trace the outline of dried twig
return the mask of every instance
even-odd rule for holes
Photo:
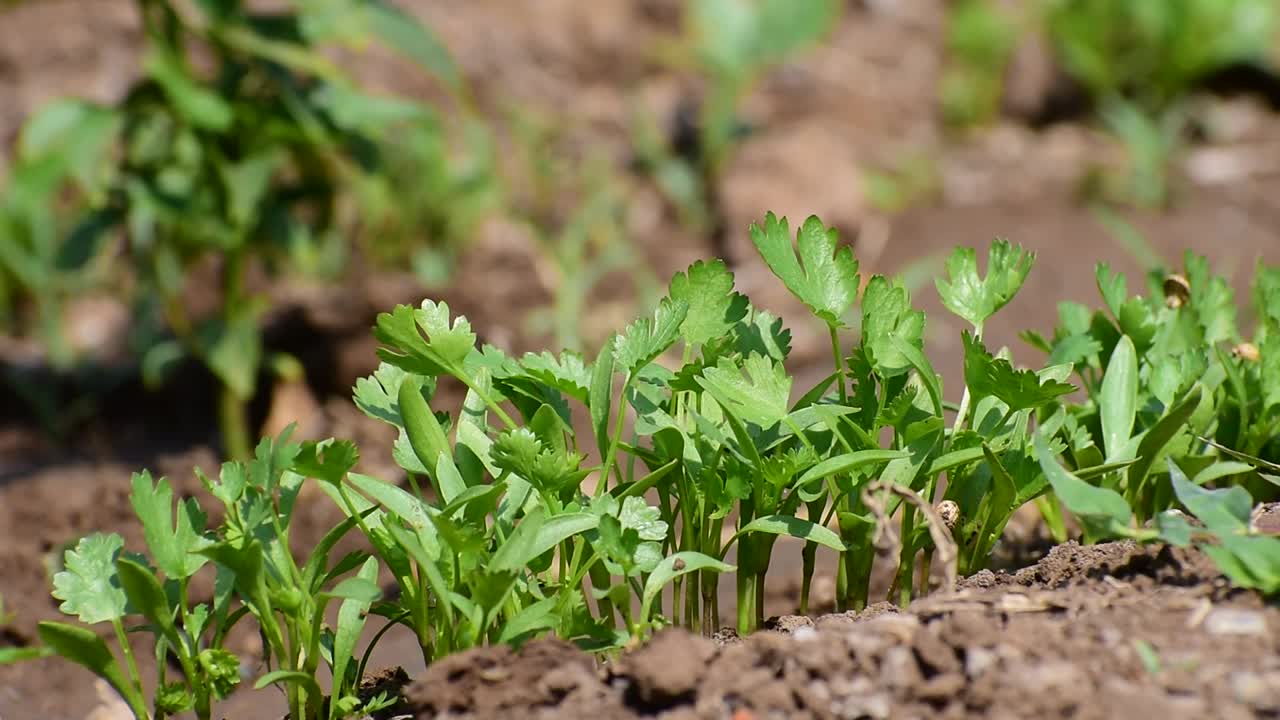
[[[885,510],[885,503],[878,501],[873,493],[877,491],[883,491],[900,495],[908,502],[917,507],[923,514],[939,560],[944,566],[944,590],[951,591],[955,589],[958,579],[957,561],[958,557],[958,549],[947,525],[935,509],[918,494],[909,488],[899,484],[878,480],[869,484],[862,492],[862,500],[865,505],[876,517],[876,533],[873,542],[879,547],[886,536],[894,548],[901,549],[901,539],[893,529]]]

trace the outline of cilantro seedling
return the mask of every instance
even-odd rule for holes
[[[892,597],[903,603],[930,590],[932,552],[964,574],[982,568],[1015,510],[1036,501],[1055,536],[1067,535],[1059,503],[1078,518],[1089,542],[1117,537],[1202,546],[1237,584],[1276,593],[1275,540],[1249,534],[1250,494],[1235,480],[1269,480],[1277,465],[1214,439],[1250,440],[1234,418],[1274,420],[1269,371],[1261,359],[1217,350],[1206,374],[1213,343],[1237,341],[1229,292],[1194,260],[1176,303],[1128,298],[1125,280],[1101,267],[1096,277],[1109,314],[1065,304],[1053,340],[1027,334],[1052,360],[1040,370],[1020,368],[982,343],[983,325],[1023,286],[1033,256],[1002,240],[993,244],[986,274],[979,274],[973,250],[956,250],[937,288],[946,306],[973,326],[963,331],[964,387],[960,404],[951,406],[924,350],[925,320],[902,283],[877,275],[861,286],[855,259],[815,217],[793,239],[786,220],[769,215],[751,234],[771,270],[830,330],[834,365],[829,375],[802,389],[787,369],[791,337],[782,322],[734,291],[734,278],[722,261],[699,262],[673,277],[667,297],[611,338],[590,363],[573,351],[512,356],[478,342],[469,321],[434,300],[380,314],[374,331],[383,364],[353,389],[357,407],[398,430],[391,456],[408,477],[407,486],[354,471],[359,455],[352,442],[263,440],[250,462],[228,462],[204,489],[224,507],[222,524],[210,529],[196,499],[176,501],[168,481],[137,475],[132,496],[150,556],[124,554],[119,537],[90,536],[68,554],[54,592],[85,623],[110,622],[122,647],[122,663],[93,632],[72,625],[42,624],[43,653],[60,652],[106,678],[141,716],[193,710],[203,718],[239,677],[221,643],[228,629],[249,617],[260,629],[270,670],[254,684],[283,686],[292,717],[345,717],[381,707],[387,699],[362,701],[357,690],[370,654],[354,657],[370,616],[384,618],[369,647],[396,624],[412,630],[427,663],[462,649],[554,633],[596,651],[617,650],[670,623],[709,633],[720,627],[719,574],[734,574],[738,630],[752,632],[763,620],[764,590],[775,544],[786,537],[803,544],[802,608],[806,608],[818,550],[839,553],[836,602],[841,609],[865,607],[884,524],[897,521]],[[290,526],[300,491],[312,481],[347,515],[299,562],[290,550]],[[138,614],[157,639],[158,657],[175,656],[183,679],[168,683],[163,661],[151,706],[143,695],[122,618]],[[1253,341],[1268,352],[1277,336],[1277,274],[1264,268],[1254,286],[1262,319]],[[468,389],[455,414],[434,407],[442,377]],[[213,602],[191,604],[188,579],[200,572],[216,573]],[[358,529],[372,550],[328,559],[337,542]],[[396,580],[397,592],[383,599],[375,580],[384,569]],[[847,350],[839,336],[852,312],[862,316]],[[1176,500],[1201,520],[1200,530],[1169,509]],[[316,677],[326,667],[335,684],[325,697]],[[325,627],[325,609],[339,600],[337,627]]]
[[[1107,485],[1121,491],[1142,522],[1155,517],[1172,504],[1173,497],[1162,470],[1165,456],[1201,472],[1213,466],[1218,479],[1240,484],[1261,500],[1271,496],[1271,486],[1254,468],[1221,462],[1238,459],[1233,453],[1265,462],[1280,459],[1274,431],[1280,427],[1279,374],[1274,372],[1279,323],[1273,302],[1279,300],[1276,270],[1259,264],[1254,277],[1251,308],[1238,308],[1227,280],[1213,275],[1205,259],[1187,252],[1180,274],[1158,268],[1151,271],[1150,296],[1131,295],[1126,278],[1100,263],[1096,275],[1102,310],[1067,304],[1060,306],[1059,323],[1050,340],[1028,332],[1024,337],[1058,361],[1071,362],[1088,400],[1068,406],[1072,436],[1070,451],[1077,468],[1131,461],[1126,471],[1108,474]],[[1237,318],[1251,311],[1255,324],[1252,336],[1242,333]]]

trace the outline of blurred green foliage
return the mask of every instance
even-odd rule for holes
[[[941,80],[940,99],[944,120],[954,127],[971,127],[991,122],[999,112],[1005,70],[1019,37],[1020,28],[1014,17],[992,0],[960,0],[950,6],[946,31],[947,60]]]
[[[408,266],[426,287],[437,287],[447,282],[459,255],[487,213],[501,204],[503,194],[494,139],[488,127],[477,120],[466,122],[461,143],[455,142],[438,116],[424,108],[421,116],[409,125],[390,128],[383,142],[396,148],[383,156],[380,171],[356,176],[361,244],[377,266]]]
[[[940,103],[944,118],[952,127],[967,128],[990,123],[999,111],[1005,76],[1018,39],[1034,32],[1047,39],[1057,64],[1082,89],[1102,126],[1123,142],[1129,153],[1127,166],[1117,173],[1090,176],[1086,192],[1147,207],[1161,206],[1170,202],[1170,170],[1190,121],[1186,102],[1200,83],[1213,74],[1236,65],[1269,66],[1280,26],[1280,8],[1271,0],[1162,0],[1150,2],[1121,2],[1114,0],[1040,0],[1015,6],[990,0],[961,0],[950,5],[947,27],[947,62],[940,85]]]
[[[1188,125],[1186,102],[1199,83],[1214,73],[1239,64],[1265,66],[1280,25],[1280,10],[1272,0],[1163,0],[1159,2],[1114,2],[1110,0],[1045,0],[1044,17],[1046,33],[1064,70],[1083,87],[1099,111],[1100,121],[1128,148],[1129,166],[1113,178],[1103,178],[1102,195],[1147,207],[1165,206],[1172,196],[1168,176]]]
[[[443,46],[416,20],[380,0],[330,0],[293,3],[282,9],[259,13],[238,0],[203,0],[190,4],[156,0],[137,0],[144,27],[143,76],[114,107],[67,100],[48,106],[24,127],[13,172],[0,205],[0,269],[7,298],[26,297],[35,306],[40,334],[55,366],[66,367],[76,362],[60,335],[64,300],[99,278],[105,256],[113,261],[111,281],[130,290],[140,330],[144,373],[156,377],[183,355],[198,358],[222,384],[221,423],[225,451],[240,458],[250,451],[244,409],[266,364],[258,324],[266,303],[245,285],[249,271],[333,276],[342,269],[350,251],[340,214],[341,187],[385,171],[390,129],[416,128],[412,158],[441,166],[445,160],[421,136],[435,131],[428,111],[417,103],[363,93],[324,50],[337,46],[360,48],[374,40],[402,52],[442,81],[454,94],[461,92],[459,76]],[[185,297],[193,269],[211,262],[219,275],[216,313],[192,318]]]
[[[1092,97],[1101,100],[1117,96],[1130,97],[1149,113],[1160,113],[1179,103],[1206,75],[1236,63],[1266,64],[1280,18],[1280,10],[1272,0],[1162,0],[1158,2],[1116,2],[1112,0],[1045,0],[1045,28],[1066,71],[1086,88]]]
[[[685,222],[715,231],[719,212],[716,192],[725,163],[745,131],[740,114],[740,104],[767,72],[803,51],[812,48],[832,31],[841,14],[838,0],[692,0],[684,6],[683,34],[670,49],[670,59],[677,68],[693,71],[702,84],[698,103],[681,109],[676,120],[673,143],[650,121],[639,120],[634,143],[642,164],[652,175],[662,190],[680,210]],[[682,141],[678,138],[685,134],[692,136]]]

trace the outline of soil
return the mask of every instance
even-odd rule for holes
[[[1280,716],[1279,617],[1250,594],[1229,592],[1200,557],[1151,549],[1066,547],[1021,573],[970,577],[958,594],[924,599],[907,610],[778,622],[787,628],[723,647],[673,632],[603,670],[562,644],[540,641],[518,652],[496,648],[445,660],[424,672],[411,639],[389,633],[376,659],[418,678],[406,691],[418,715],[734,717],[1120,717],[1147,711],[1178,717]],[[828,43],[769,74],[745,103],[744,120],[752,128],[726,169],[720,192],[728,233],[724,243],[741,291],[786,318],[793,329],[793,372],[825,375],[826,337],[751,252],[745,229],[770,209],[797,220],[816,212],[855,247],[864,275],[937,268],[941,252],[1002,236],[1039,253],[1024,292],[988,325],[986,338],[1028,364],[1042,359],[1015,336],[1025,327],[1051,331],[1059,299],[1098,304],[1093,264],[1105,259],[1139,285],[1141,267],[1079,200],[1080,180],[1093,169],[1118,163],[1117,144],[1075,118],[1025,123],[1050,90],[1035,70],[1018,79],[1020,114],[962,138],[942,129],[936,105],[945,2],[851,2]],[[712,239],[690,233],[645,178],[630,173],[631,112],[637,106],[663,124],[700,89],[692,74],[663,63],[652,47],[680,29],[680,0],[595,0],[589,12],[574,0],[541,0],[537,13],[512,14],[510,0],[400,0],[439,33],[458,61],[486,118],[503,129],[513,106],[548,115],[563,125],[563,153],[575,163],[604,157],[625,175],[627,233],[660,279],[713,251]],[[145,389],[125,362],[120,380],[62,440],[51,439],[17,397],[0,386],[0,595],[16,619],[0,628],[0,647],[31,644],[36,622],[60,616],[48,591],[50,562],[79,537],[95,530],[121,532],[131,548],[142,542],[127,499],[130,473],[144,467],[169,476],[182,494],[200,492],[190,468],[217,471],[214,386],[201,368],[186,368],[159,392]],[[296,418],[303,436],[356,438],[365,472],[395,478],[387,428],[364,418],[349,402],[350,386],[377,366],[369,329],[377,312],[429,294],[406,272],[356,263],[342,284],[321,288],[287,279],[261,281],[278,305],[266,328],[269,348],[294,353],[307,369],[306,384],[266,386],[253,407],[254,421],[269,432]],[[1280,264],[1280,116],[1247,95],[1208,100],[1204,126],[1176,172],[1176,203],[1164,211],[1121,211],[1171,267],[1187,248],[1206,254],[1243,295],[1257,258]],[[131,0],[38,0],[0,11],[0,177],[20,121],[43,102],[64,93],[108,101],[121,97],[138,71],[139,23]],[[546,346],[525,316],[553,294],[530,234],[506,216],[484,223],[448,287],[429,291],[469,317],[484,340],[516,352]],[[86,673],[52,660],[0,668],[0,718],[86,717],[107,707]],[[945,314],[928,283],[914,282],[915,300],[929,314],[928,349],[951,389],[960,383],[960,324]],[[924,157],[930,182],[905,212],[889,214],[872,202],[865,172],[906,167]],[[350,64],[373,87],[440,100],[441,88],[396,58],[372,51]],[[38,365],[26,340],[0,337],[0,364],[34,386],[74,385]],[[795,601],[800,554],[780,543],[770,596],[771,612],[788,612]],[[1001,552],[1006,567],[1034,562],[1044,549],[1033,523],[1014,522]],[[332,524],[338,512],[322,499],[303,502],[293,536],[304,547]],[[228,718],[280,718],[282,704],[271,693],[238,693],[223,708]],[[632,310],[611,279],[583,326],[614,326]],[[83,309],[86,342],[111,342],[119,308],[103,303]],[[1214,634],[1260,617],[1271,634]],[[1149,673],[1141,658],[1148,645],[1161,660]],[[252,671],[254,637],[238,648]]]
[[[559,640],[537,640],[521,649],[489,648],[459,654],[431,666],[403,691],[415,718],[591,717],[606,720],[652,717],[671,719],[832,718],[1113,718],[1150,716],[1173,719],[1273,717],[1280,711],[1280,609],[1263,606],[1253,594],[1230,590],[1202,554],[1122,543],[1084,547],[1071,543],[1057,547],[1037,564],[1012,574],[984,572],[965,580],[956,592],[928,596],[901,610],[884,602],[859,613],[772,619],[772,628],[742,640],[716,641],[677,630],[664,631],[639,649],[603,666]]]

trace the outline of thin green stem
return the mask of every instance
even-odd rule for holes
[[[839,390],[839,396],[843,405],[847,405],[848,401],[848,397],[844,363],[840,349],[840,345],[836,327],[828,323],[828,327]]]
[[[738,632],[743,635],[749,634],[753,629],[755,613],[752,606],[755,599],[755,593],[752,584],[756,576],[740,571],[736,574],[737,594],[737,620]]]
[[[905,608],[910,602],[912,594],[912,585],[914,573],[915,551],[912,541],[912,536],[914,528],[915,513],[913,508],[904,505],[902,509],[901,532],[900,536],[902,545],[899,563],[900,563],[896,584],[899,593],[898,604]]]
[[[227,458],[234,460],[246,460],[252,457],[251,442],[248,427],[246,402],[224,383],[219,390],[218,415],[219,430],[222,438],[224,452]]]
[[[629,372],[624,381],[617,405],[618,409],[613,432],[611,436],[609,448],[600,474],[599,481],[595,495],[600,496],[606,489],[609,477],[613,469],[623,429],[626,412],[625,400],[632,377]]]
[[[465,385],[480,398],[491,411],[510,429],[517,427],[517,425],[507,412],[495,401],[490,397],[488,393],[462,371],[452,373]]]
[[[111,621],[116,638],[119,643],[128,668],[134,690],[140,698],[142,694],[141,676],[125,630],[119,617]]]
[[[948,437],[948,447],[950,447],[950,439],[954,438],[957,431],[962,430],[967,419],[971,399],[969,389],[966,385],[962,394],[961,401],[957,410],[957,414]],[[982,336],[983,328],[983,324],[975,324],[974,328],[975,332],[974,337],[976,341],[980,341]]]

